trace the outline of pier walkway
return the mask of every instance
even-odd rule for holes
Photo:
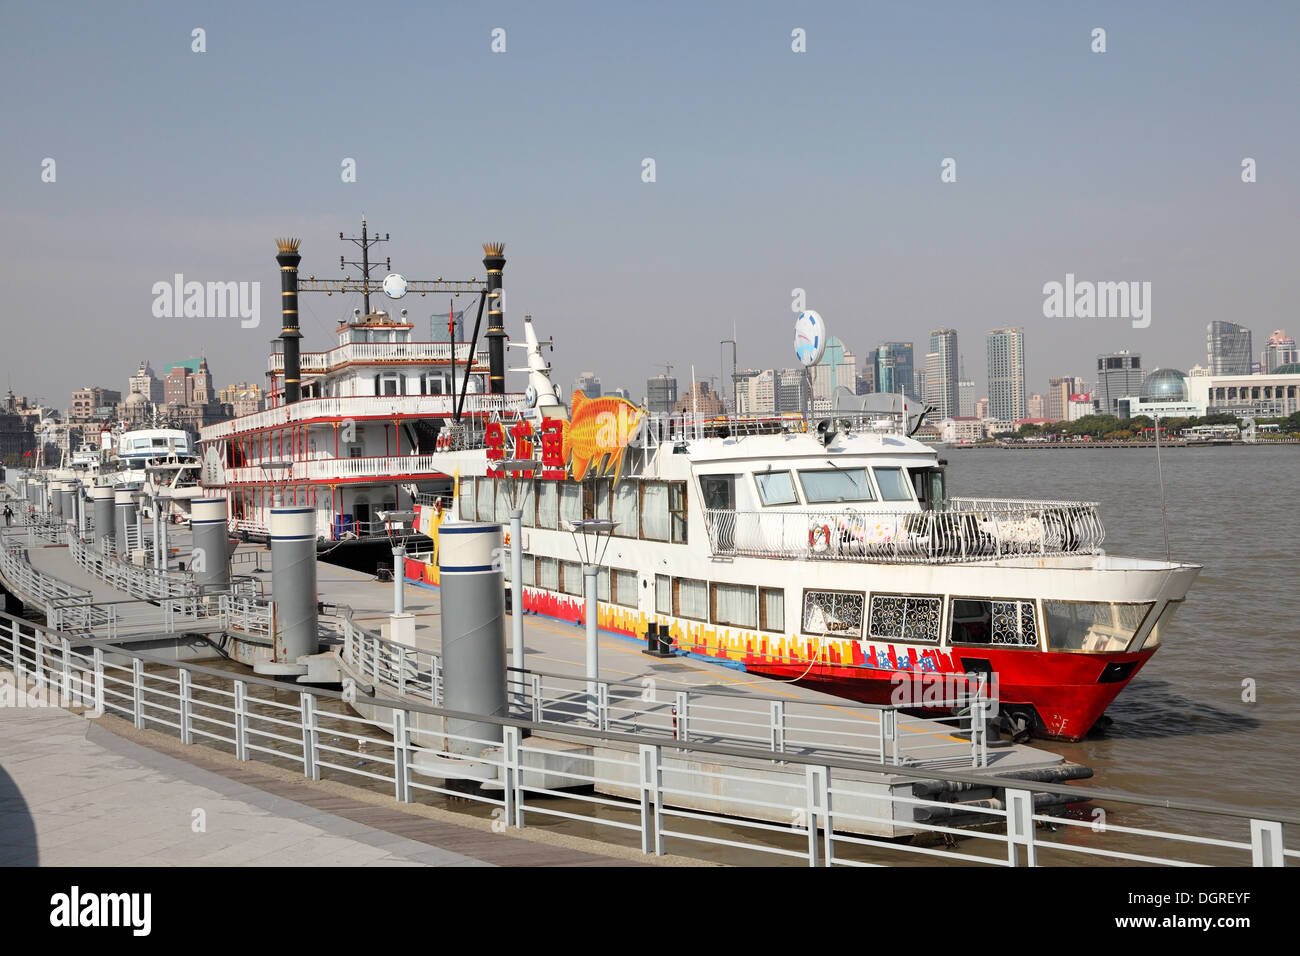
[[[264,764],[248,764],[207,748],[186,748],[158,733],[135,731],[129,723],[110,717],[91,720],[57,707],[0,707],[0,866],[476,866],[495,865],[554,866],[625,865],[664,861],[617,848],[586,849],[592,843],[537,831],[494,832],[491,824],[421,805],[403,805],[343,784],[316,781]],[[12,682],[12,672],[0,670],[0,682]]]

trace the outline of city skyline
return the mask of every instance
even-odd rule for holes
[[[850,345],[913,340],[942,325],[971,335],[1008,324],[1026,328],[1026,376],[1040,391],[1050,376],[1087,375],[1091,355],[1127,347],[1183,369],[1201,361],[1205,325],[1226,318],[1265,333],[1291,325],[1299,287],[1288,253],[1298,186],[1285,172],[1298,133],[1276,117],[1298,91],[1289,48],[1300,10],[1263,8],[1247,18],[1209,6],[1186,6],[1178,16],[1099,3],[1084,13],[1028,7],[995,11],[954,5],[878,12],[841,5],[803,12],[778,3],[754,3],[742,24],[727,12],[676,5],[588,12],[575,32],[538,7],[505,3],[491,11],[401,9],[404,28],[356,85],[338,69],[357,52],[343,4],[321,4],[310,44],[284,44],[302,26],[291,9],[177,5],[158,17],[126,19],[90,6],[9,9],[2,47],[12,83],[0,160],[0,204],[10,227],[0,239],[16,305],[54,319],[33,324],[24,361],[5,368],[15,389],[53,401],[132,362],[144,343],[158,354],[198,354],[237,379],[260,381],[278,308],[273,236],[301,236],[304,273],[338,277],[339,230],[354,231],[362,214],[392,238],[393,270],[413,278],[482,276],[480,242],[505,241],[506,328],[518,341],[525,311],[555,343],[556,380],[567,383],[584,368],[631,388],[663,362],[716,370],[716,341],[738,333],[741,366],[787,366],[793,289]],[[1151,321],[1043,318],[1044,285],[1067,276],[1152,283]],[[198,282],[260,283],[260,321],[154,317],[152,287],[179,274]],[[332,324],[360,304],[357,296],[303,296],[304,350],[329,348]],[[136,135],[163,115],[174,121],[168,149]],[[407,297],[419,325],[447,303]],[[702,87],[724,96],[723,112],[698,108]],[[367,116],[367,122],[285,122],[285,117]],[[1092,53],[1089,33],[1103,22],[1110,48]],[[491,30],[507,30],[507,52],[491,53]],[[191,51],[190,30],[205,27],[206,52]],[[791,51],[793,28],[807,31],[807,52]],[[1256,182],[1242,181],[1244,158],[1259,164]],[[435,57],[420,37],[446,38]],[[57,164],[54,181],[42,181],[46,158]],[[655,160],[654,181],[642,180],[645,159]],[[943,182],[945,159],[954,160],[955,181]],[[985,393],[981,362],[968,371]]]

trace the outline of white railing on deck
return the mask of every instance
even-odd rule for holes
[[[351,362],[380,362],[407,363],[451,362],[451,347],[449,343],[418,342],[405,342],[389,343],[376,342],[372,343],[348,343],[323,352],[305,352],[300,355],[302,372],[326,372]],[[463,366],[469,355],[470,343],[455,343],[455,361]],[[268,371],[283,373],[283,353],[273,353],[268,359]],[[488,352],[481,350],[476,353],[476,363],[487,366]]]
[[[433,454],[338,458],[322,457],[284,463],[289,467],[280,467],[271,471],[255,465],[226,469],[224,473],[225,486],[247,483],[264,484],[269,480],[277,482],[312,481],[325,481],[371,477],[381,479],[404,475],[442,474],[445,463],[440,465]]]
[[[285,426],[304,421],[326,418],[435,417],[452,415],[460,396],[444,395],[408,395],[404,396],[341,396],[304,399],[298,402],[254,413],[205,427],[201,432],[201,441],[205,442],[228,437],[237,433]],[[463,412],[468,414],[527,410],[523,394],[466,394]]]
[[[792,511],[746,511],[706,509],[705,516],[713,555],[787,559],[810,559],[892,563],[959,563],[1028,555],[1047,556],[1097,553],[1104,539],[1104,529],[1095,502],[1014,501],[991,499],[952,499],[944,511],[891,511],[847,508]]]

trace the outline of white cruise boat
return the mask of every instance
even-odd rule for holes
[[[434,540],[433,551],[406,560],[407,579],[437,586],[436,545],[440,527],[467,520],[508,523],[513,480],[522,488],[525,609],[571,622],[584,619],[582,571],[571,522],[607,518],[615,523],[600,575],[599,628],[639,639],[651,623],[668,628],[675,651],[699,655],[777,679],[802,681],[851,699],[902,703],[918,684],[978,673],[991,675],[1004,713],[1041,737],[1082,738],[1166,638],[1171,620],[1200,569],[1195,565],[1105,554],[1101,519],[1094,503],[953,497],[936,449],[910,438],[904,413],[853,412],[814,419],[659,420],[621,399],[572,396],[572,408],[546,401],[553,393],[531,324],[527,324],[531,397],[545,399],[528,412],[492,416],[477,447],[435,453],[429,469],[459,478],[417,505],[417,526]],[[513,479],[496,466],[502,458],[513,460]],[[518,460],[537,459],[536,469],[519,472]],[[912,703],[948,699],[942,690]]]

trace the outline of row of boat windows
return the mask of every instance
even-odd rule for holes
[[[913,496],[910,482],[902,467],[876,467],[869,469],[863,467],[798,470],[798,487],[802,490],[803,503],[810,504],[883,501],[913,501]],[[764,506],[796,505],[800,502],[793,471],[771,471],[754,474],[760,499]]]
[[[937,645],[940,640],[944,597],[937,595],[871,594],[869,603],[865,593],[804,589],[800,631],[807,635]],[[731,584],[655,574],[655,613],[724,626],[785,633],[784,589]],[[1127,649],[1155,607],[1155,603],[1080,602],[1043,600],[1043,617],[1050,650],[1117,652]],[[950,598],[947,639],[950,645],[1037,648],[1040,643],[1040,624],[1034,599]],[[575,596],[583,595],[582,567],[578,562],[525,555],[522,583]],[[639,607],[638,573],[630,569],[606,568],[600,569],[598,600],[631,608]],[[1156,621],[1145,646],[1156,646],[1180,602],[1169,602]]]
[[[596,518],[613,520],[615,536],[685,544],[688,534],[686,482],[621,480],[616,486],[609,477],[579,482],[536,479],[519,481],[519,499],[525,527],[568,530],[569,522]],[[461,479],[459,494],[459,515],[461,519],[508,523],[512,509],[511,480],[477,477]]]

